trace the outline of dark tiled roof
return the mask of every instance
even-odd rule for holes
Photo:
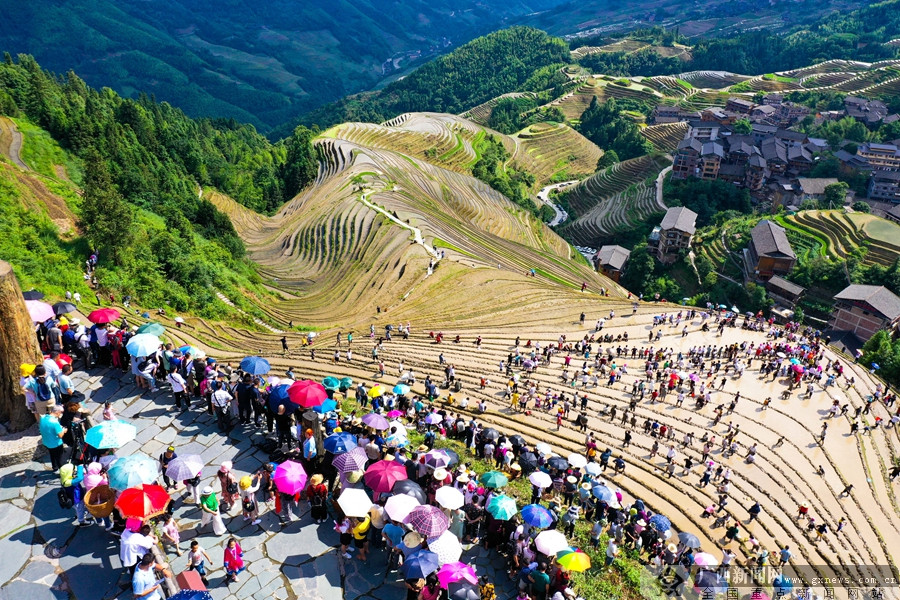
[[[662,230],[674,229],[692,234],[696,231],[696,219],[698,215],[686,207],[673,207],[668,209],[660,225]]]
[[[772,276],[765,285],[769,290],[773,289],[777,291],[783,291],[793,295],[799,296],[806,289],[801,286],[787,280],[779,276]]]
[[[867,303],[884,317],[891,321],[900,316],[900,298],[883,286],[864,285],[854,284],[849,286],[835,296],[836,300],[858,301]]]
[[[783,228],[772,221],[768,220],[761,220],[751,231],[752,242],[758,256],[766,256],[796,258],[796,256],[790,245]]]
[[[618,270],[622,270],[630,255],[630,251],[618,245],[608,245],[600,248],[594,258],[596,264]]]

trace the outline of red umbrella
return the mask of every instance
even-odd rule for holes
[[[393,486],[397,481],[406,480],[407,476],[406,470],[404,466],[392,460],[382,460],[368,467],[365,473],[364,478],[365,483],[369,488],[378,493],[385,493],[390,492]]]
[[[54,362],[61,368],[66,365],[71,365],[73,361],[69,355],[64,353],[60,353],[56,358]],[[44,357],[49,359],[49,355]]]
[[[306,408],[310,408],[322,405],[324,401],[329,398],[323,385],[311,380],[304,380],[293,383],[288,390],[288,397],[293,404]]]
[[[411,526],[413,530],[428,538],[440,536],[443,532],[448,530],[449,526],[449,518],[438,507],[430,505],[423,505],[414,508],[409,514],[404,521]]]
[[[88,316],[88,320],[95,324],[104,323],[110,323],[120,318],[120,314],[119,311],[113,308],[103,308],[92,311]]]
[[[124,518],[130,518],[145,519],[160,515],[165,512],[168,505],[171,500],[167,491],[161,486],[157,484],[143,484],[142,486],[128,489],[121,494],[116,502],[116,506]]]

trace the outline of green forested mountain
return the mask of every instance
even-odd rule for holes
[[[543,68],[553,64],[570,62],[568,47],[561,39],[551,37],[539,30],[523,27],[515,27],[492,33],[472,41],[452,52],[430,62],[403,79],[389,85],[381,91],[347,98],[321,108],[304,117],[303,122],[326,126],[345,121],[383,121],[399,114],[411,111],[429,111],[458,113],[506,92],[518,89]]]
[[[562,0],[408,0],[308,1],[286,0],[156,0],[152,2],[137,0],[29,0],[0,2],[0,51],[33,54],[44,67],[61,73],[72,69],[94,87],[109,86],[128,98],[144,92],[177,105],[191,115],[201,117],[233,117],[266,130],[326,102],[370,88],[398,66],[400,70],[504,25],[505,20],[555,6]]]
[[[316,164],[309,131],[299,127],[295,135],[273,146],[250,125],[218,120],[191,120],[180,110],[143,96],[135,100],[125,99],[108,89],[94,90],[72,72],[61,78],[43,70],[31,56],[20,56],[16,62],[7,54],[0,66],[0,114],[42,127],[85,172],[83,198],[69,203],[76,210],[80,204],[80,221],[85,241],[100,251],[104,280],[116,288],[141,297],[147,304],[169,302],[178,309],[214,310],[213,288],[228,289],[240,283],[252,287],[253,271],[243,259],[244,248],[229,219],[199,194],[201,187],[216,187],[250,208],[263,212],[274,210],[316,176]],[[8,258],[16,264],[15,248],[4,247],[14,255]],[[69,263],[79,265],[84,257]],[[16,195],[8,189],[7,199]]]

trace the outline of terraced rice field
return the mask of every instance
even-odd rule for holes
[[[750,76],[723,71],[692,71],[678,74],[677,78],[687,82],[696,88],[700,88],[721,89],[752,78]]]
[[[779,72],[778,74],[794,78],[802,78],[816,74],[840,72],[856,72],[867,69],[871,66],[870,63],[837,59],[833,59],[805,67],[789,71]]]
[[[542,188],[556,176],[565,176],[570,179],[583,177],[593,173],[602,152],[595,144],[567,125],[555,123],[537,123],[516,134],[520,142],[519,149],[514,157],[515,161],[523,166],[536,177],[536,188]]]
[[[606,83],[594,78],[588,78],[578,85],[575,90],[551,102],[550,106],[558,107],[563,113],[568,121],[577,121],[588,107],[595,96],[598,98],[598,102],[603,102],[605,98],[604,83]]]
[[[684,98],[693,91],[693,87],[678,78],[669,76],[655,76],[641,79],[641,84],[654,89],[666,96],[680,98]]]
[[[493,108],[503,99],[510,98],[533,97],[535,93],[529,92],[514,92],[501,95],[477,106],[470,109],[459,116],[482,125],[487,125],[489,119],[492,113]]]
[[[655,176],[669,163],[668,157],[648,155],[613,165],[578,184],[567,195],[570,218],[559,231],[562,235],[577,245],[595,247],[597,239],[632,227],[639,222],[665,210],[656,200]]]
[[[857,246],[865,246],[868,250],[864,262],[870,264],[892,265],[900,255],[900,226],[875,216],[858,213],[846,214],[838,210],[827,211],[804,211],[786,218],[787,223],[799,229],[800,233],[817,243],[825,243],[825,253],[830,256],[844,258]]]
[[[774,78],[770,78],[760,75],[747,80],[744,84],[750,87],[755,92],[785,92],[798,89],[801,89],[801,85],[795,82],[789,81],[782,81]]]
[[[685,122],[663,124],[653,125],[641,128],[640,133],[653,144],[656,149],[663,152],[670,152],[674,151],[687,132],[689,125]]]

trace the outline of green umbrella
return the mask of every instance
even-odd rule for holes
[[[488,505],[487,510],[495,519],[502,520],[508,520],[517,514],[518,510],[515,499],[502,494],[493,497]]]
[[[337,390],[340,385],[340,381],[336,377],[331,376],[324,378],[322,384],[325,388],[329,390]]]
[[[496,471],[492,471],[482,475],[480,479],[481,483],[486,487],[496,489],[504,487],[508,484],[508,478],[502,473]]]
[[[147,322],[139,327],[137,330],[137,334],[145,333],[156,336],[162,335],[165,331],[164,326],[158,323],[154,322]]]
[[[351,377],[344,377],[340,379],[340,383],[339,385],[340,389],[345,390],[350,389],[353,385],[353,381]]]

